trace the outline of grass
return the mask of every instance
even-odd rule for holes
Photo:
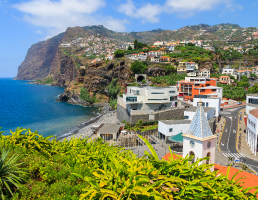
[[[133,129],[134,131],[139,130],[142,132],[150,130],[153,130],[158,128],[158,125],[150,125],[148,126],[141,126],[140,128],[138,127],[134,127]]]

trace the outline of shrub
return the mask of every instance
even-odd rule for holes
[[[4,199],[4,195],[8,196],[11,195],[13,196],[13,191],[11,191],[15,188],[17,189],[23,180],[23,176],[25,175],[25,171],[20,168],[20,165],[23,163],[18,163],[18,161],[20,157],[20,156],[16,151],[9,159],[8,156],[10,153],[10,149],[5,149],[5,147],[2,147],[1,150],[0,170],[0,190],[1,198]]]
[[[96,96],[90,97],[90,95],[87,89],[83,87],[81,87],[80,92],[80,98],[85,101],[91,104],[95,102],[96,100]]]

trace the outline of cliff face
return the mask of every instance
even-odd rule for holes
[[[20,80],[32,80],[41,79],[49,75],[51,64],[52,63],[57,52],[58,46],[64,35],[64,33],[62,33],[58,35],[43,42],[40,42],[31,46],[27,53],[25,59],[19,67],[18,70],[17,79]]]

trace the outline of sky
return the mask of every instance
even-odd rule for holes
[[[0,36],[1,40],[0,51],[0,77],[16,77],[19,66],[25,58],[27,51],[32,44],[43,41],[60,33],[65,31],[68,27],[94,25],[103,25],[111,30],[124,32],[139,31],[146,31],[160,28],[172,30],[180,28],[189,25],[197,25],[202,23],[212,25],[223,23],[234,23],[244,27],[258,27],[258,11],[258,0],[161,0],[157,1],[151,0],[0,0],[0,17],[1,27]]]

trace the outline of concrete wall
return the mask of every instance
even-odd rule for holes
[[[149,114],[131,114],[122,106],[118,103],[117,106],[117,117],[120,122],[126,120],[126,122],[131,122],[129,123],[133,124],[137,123],[140,119],[144,122],[155,121],[164,120],[179,119],[183,119],[184,117],[184,111],[187,109],[183,108],[177,108],[161,111],[154,112]]]

